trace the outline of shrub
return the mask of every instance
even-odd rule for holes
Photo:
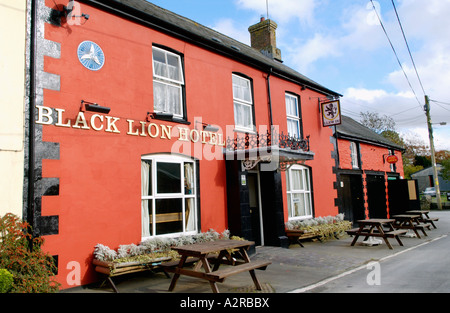
[[[0,293],[6,293],[12,288],[13,280],[13,276],[8,270],[4,269],[0,269]]]
[[[41,248],[43,242],[43,238],[33,238],[30,232],[30,227],[28,223],[22,221],[15,215],[9,213],[0,219],[0,268],[6,269],[13,274],[13,280],[11,292],[20,293],[37,293],[56,292],[59,288],[59,284],[54,279],[54,274],[56,267],[51,256],[43,252]]]

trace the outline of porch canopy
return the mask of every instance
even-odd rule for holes
[[[227,138],[227,145],[224,151],[226,161],[237,160],[242,162],[243,170],[251,170],[259,163],[261,163],[261,170],[266,171],[275,171],[273,170],[285,171],[294,164],[304,164],[305,160],[314,160],[314,153],[309,150],[309,136],[304,139],[299,139],[291,137],[282,133],[279,135],[275,130],[272,135],[268,131],[264,134],[257,133],[253,134],[246,133],[241,135],[238,134],[234,139]]]

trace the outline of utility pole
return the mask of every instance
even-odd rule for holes
[[[436,193],[437,205],[439,210],[442,210],[439,182],[438,174],[436,166],[436,161],[434,144],[433,133],[432,125],[431,121],[430,110],[429,98],[426,94],[425,97],[425,108],[427,119],[428,129],[430,142],[431,156],[432,166],[433,170],[434,182]]]

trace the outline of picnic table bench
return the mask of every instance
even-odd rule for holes
[[[257,278],[254,270],[259,269],[264,270],[272,262],[261,260],[251,261],[246,251],[254,242],[243,240],[218,240],[211,242],[207,242],[175,247],[171,247],[181,255],[180,260],[171,264],[164,264],[165,271],[174,273],[171,283],[169,287],[169,291],[173,291],[180,276],[183,275],[208,280],[214,294],[219,292],[216,282],[222,282],[229,276],[248,271],[252,278],[257,290],[262,290],[261,286]],[[186,264],[191,263],[193,258],[197,263],[193,269],[185,268]],[[236,260],[233,256],[233,252],[241,255],[242,261]],[[227,264],[230,266],[219,269],[221,264]],[[219,255],[215,258],[207,258],[212,254]],[[215,265],[211,268],[209,259]],[[200,271],[202,266],[205,271]]]
[[[389,248],[390,249],[394,249],[387,238],[395,238],[400,245],[403,246],[403,244],[399,237],[401,235],[407,232],[406,230],[398,230],[394,229],[393,224],[396,221],[393,219],[368,219],[366,220],[358,220],[359,228],[350,229],[345,232],[350,235],[355,236],[351,244],[353,247],[360,236],[364,236],[366,241],[370,237],[378,237],[383,238],[384,241]],[[383,227],[387,227],[386,231]]]
[[[434,222],[440,221],[439,220],[439,218],[430,218],[428,214],[429,214],[430,211],[428,210],[413,210],[405,212],[408,214],[420,214],[419,221],[425,223],[430,223],[436,230],[437,228]]]
[[[425,228],[430,229],[431,224],[425,223],[420,223],[419,219],[421,215],[411,214],[399,214],[401,215],[397,215],[391,216],[396,219],[393,225],[395,229],[402,229],[411,230],[415,233],[418,238],[422,238],[421,237],[419,233],[418,230],[421,230],[425,236],[428,236],[425,230]]]

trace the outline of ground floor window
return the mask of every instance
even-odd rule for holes
[[[311,184],[310,181],[310,171],[307,167],[299,165],[292,165],[287,172],[287,191],[288,209],[289,219],[295,219],[312,218]]]
[[[141,158],[141,182],[142,238],[147,237],[165,235],[194,234],[197,233],[197,188],[196,183],[197,173],[196,164],[192,159],[180,156],[168,155],[148,155]]]

